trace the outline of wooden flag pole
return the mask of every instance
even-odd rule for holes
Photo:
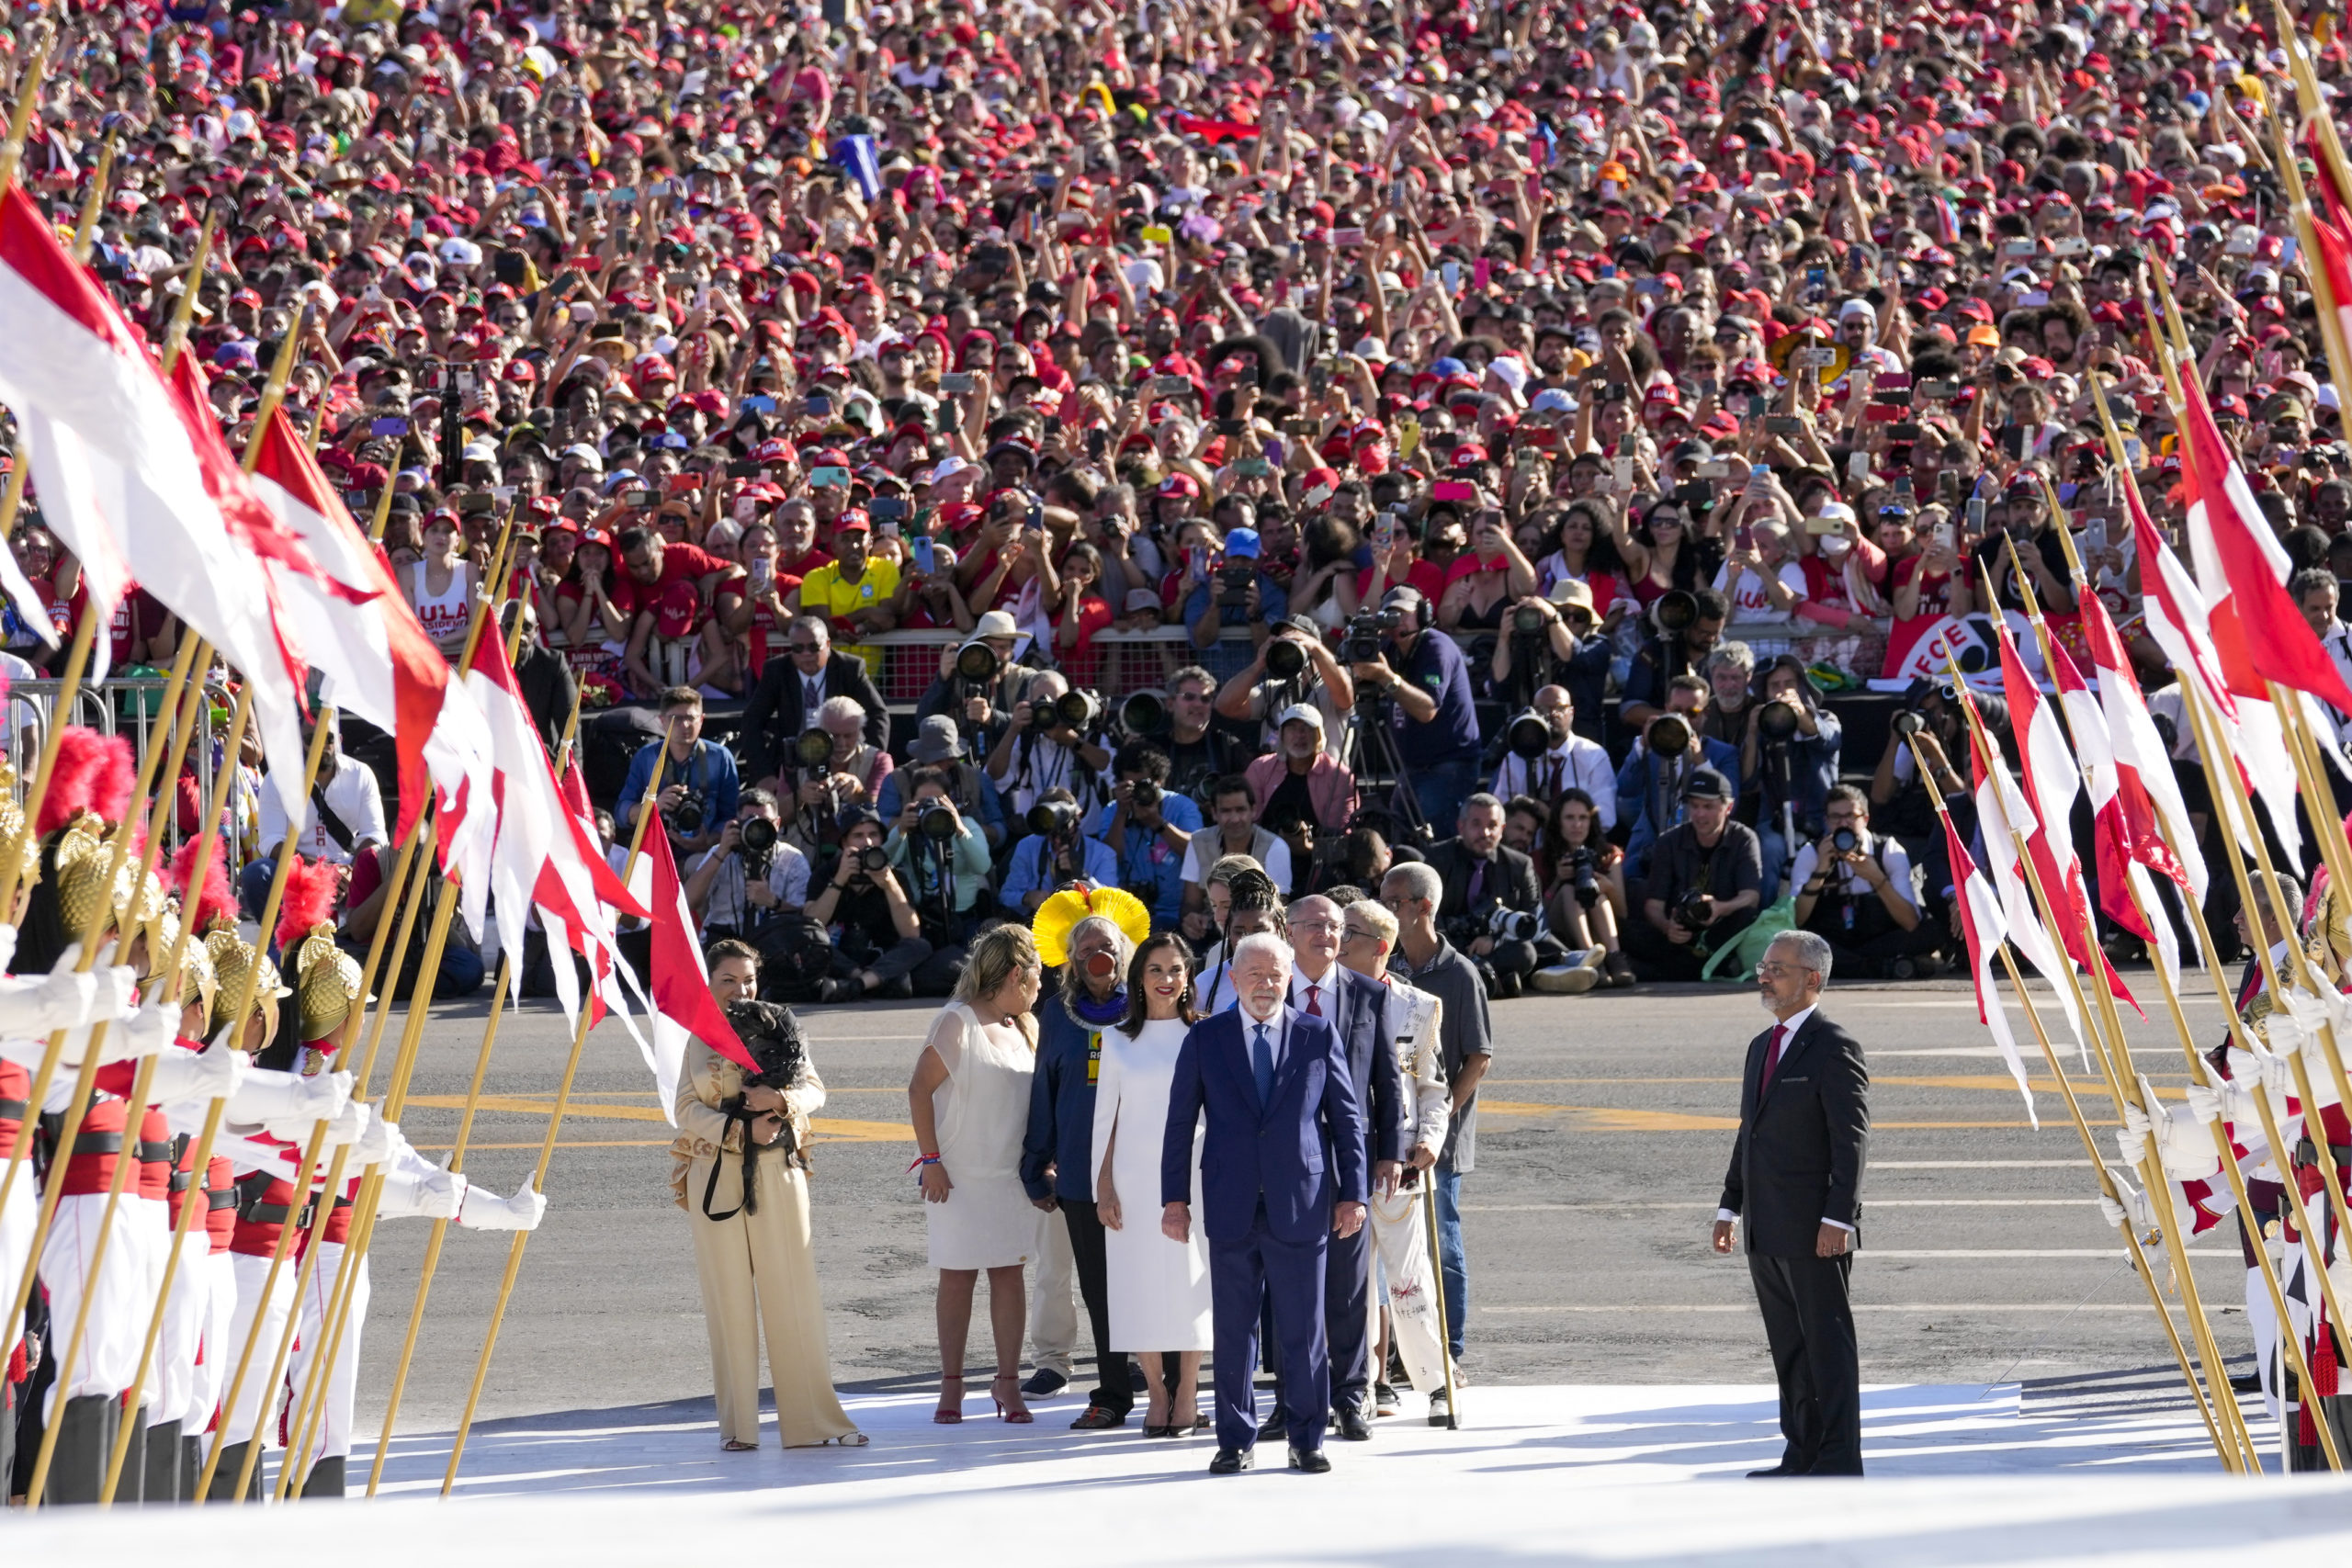
[[[78,219],[71,253],[77,263],[86,265],[94,248],[96,220],[104,202],[117,150],[117,134],[110,130],[103,141],[98,160],[93,170],[90,186]]]
[[[476,1414],[505,1311],[513,1293],[530,1231],[517,1231],[514,1237],[445,1474],[440,1495],[447,1496],[454,1487],[469,1429]],[[533,1190],[542,1191],[594,1015],[593,997],[582,997],[570,1054],[530,1182]],[[624,886],[628,882],[642,846],[648,822],[657,816],[652,807],[662,769],[654,768],[639,798],[628,854],[620,874]]]
[[[2188,1319],[2207,1389],[2212,1393],[2220,1427],[2231,1438],[2221,1457],[2232,1472],[2244,1472],[2250,1458],[2258,1469],[2250,1440],[2232,1419],[2230,1403],[2220,1396],[2227,1383],[2216,1342],[2207,1321],[2169,1202],[2158,1203],[2151,1201]],[[2059,964],[2063,979],[2083,1021],[2086,1039],[2092,1042],[2120,1119],[2127,1098],[2118,1080],[2103,1028],[2120,1028],[2109,1011],[2093,1008],[2078,984],[2071,959]],[[2021,834],[2010,824],[2012,849],[2048,930],[2060,942],[2064,957],[2064,932],[2072,925],[2071,919],[2060,915],[2052,895],[2043,885]],[[1990,777],[1998,766],[1996,750],[1981,728],[1972,704],[1962,704],[1981,769]],[[2140,1173],[2150,1194],[2164,1193],[2165,1179],[2152,1151],[2143,1156]],[[2101,975],[2093,989],[2103,996],[2108,989]],[[1963,678],[1955,662],[1949,671],[1956,683]],[[1987,574],[1988,603],[1996,603]]]
[[[2127,1206],[2123,1204],[2069,1078],[2061,1063],[2007,942],[1998,946],[1998,955],[2086,1150],[2102,1196],[2128,1210],[2119,1227],[2135,1274],[2143,1285],[2186,1381],[2192,1400],[2218,1452],[2226,1457],[2229,1448],[2147,1259],[2141,1238],[2133,1231]],[[1950,818],[1941,797],[1931,789],[1928,791],[1940,821],[1949,829]],[[1915,740],[1911,743],[1923,779],[1928,776],[1925,758]]]

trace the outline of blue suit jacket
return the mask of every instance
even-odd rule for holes
[[[1397,1161],[1405,1125],[1403,1085],[1394,1041],[1396,1031],[1387,1012],[1392,993],[1385,985],[1335,964],[1331,974],[1340,977],[1336,1024],[1350,1077],[1366,1128],[1369,1156],[1376,1161]]]
[[[1328,1234],[1337,1201],[1364,1201],[1368,1191],[1364,1118],[1338,1035],[1328,1021],[1286,1008],[1286,1035],[1269,1104],[1261,1107],[1249,1055],[1244,1015],[1238,1007],[1204,1020],[1191,1029],[1175,1065],[1162,1158],[1162,1203],[1191,1201],[1190,1156],[1201,1115],[1208,1116],[1202,1166],[1204,1230],[1211,1242],[1238,1241],[1249,1234],[1261,1200],[1271,1233],[1281,1241],[1304,1244]]]

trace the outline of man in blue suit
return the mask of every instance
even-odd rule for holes
[[[1277,1408],[1288,1433],[1290,1468],[1315,1473],[1329,1472],[1321,1445],[1330,1400],[1330,1370],[1325,1326],[1326,1251],[1330,1238],[1356,1235],[1367,1217],[1366,1131],[1344,1050],[1331,1023],[1286,1005],[1294,958],[1288,945],[1272,933],[1252,933],[1236,944],[1229,968],[1239,1005],[1195,1024],[1177,1057],[1163,1147],[1163,1233],[1179,1243],[1190,1239],[1191,1151],[1202,1115],[1208,1117],[1201,1175],[1214,1303],[1216,1420],[1219,1444],[1210,1472],[1227,1475],[1251,1468],[1258,1430],[1252,1385],[1261,1308],[1270,1303],[1281,1348]]]

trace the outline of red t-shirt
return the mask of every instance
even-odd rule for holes
[[[737,570],[732,563],[692,545],[668,544],[664,546],[660,581],[652,583],[641,582],[624,568],[616,573],[608,593],[614,606],[632,617],[642,609],[658,606],[669,587],[683,581],[691,587],[706,575]]]
[[[1098,594],[1087,593],[1080,601],[1079,614],[1079,636],[1075,646],[1065,649],[1057,644],[1057,662],[1074,687],[1081,689],[1097,686],[1102,651],[1094,645],[1095,635],[1111,627],[1115,617],[1107,601]]]
[[[1432,609],[1442,597],[1447,581],[1444,571],[1427,558],[1417,558],[1408,571],[1405,583],[1419,591]],[[1369,592],[1374,568],[1366,567],[1359,571],[1356,587],[1360,602]],[[1392,578],[1387,584],[1390,589],[1398,585]]]

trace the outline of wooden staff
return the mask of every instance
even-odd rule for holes
[[[45,76],[55,38],[52,27],[40,27],[19,85],[5,141],[0,141],[0,197],[15,185]]]
[[[2234,1473],[2260,1464],[2251,1442],[2233,1416],[2233,1403],[2220,1396],[2226,1384],[2217,1343],[2208,1324],[2170,1204],[2151,1202],[2188,1318],[2207,1388],[2212,1392],[2220,1427],[2231,1439],[2222,1450],[2222,1463]],[[2096,1010],[2085,998],[2071,961],[2060,962],[2060,975],[2084,1021],[2086,1041],[2097,1043],[2095,1051],[2120,1119],[2127,1097],[2117,1077],[2101,1026],[2120,1031],[2120,1021],[2109,1010]],[[2022,836],[2012,823],[2009,829],[2013,851],[2050,933],[2062,942],[2072,919],[2061,916],[2052,895],[2043,885]],[[1998,766],[1997,756],[1969,703],[1962,705],[1983,771],[1991,776]],[[2141,1175],[2148,1192],[2162,1194],[2166,1179],[2151,1150],[2143,1156]],[[2104,998],[2108,992],[2104,975],[2095,974],[2095,990]],[[1962,678],[1955,663],[1950,672],[1955,682]]]
[[[117,148],[117,132],[109,130],[103,141],[99,157],[92,174],[90,186],[78,218],[71,253],[77,263],[86,265],[94,246],[96,220],[107,193]]]
[[[530,1231],[516,1231],[453,1447],[440,1493],[445,1496],[453,1489],[469,1429],[476,1414],[503,1316],[514,1287]],[[594,1014],[593,998],[582,998],[568,1063],[561,1077],[548,1127],[534,1169],[532,1190],[543,1191],[546,1174],[550,1163]],[[648,824],[656,815],[653,807],[662,770],[654,767],[639,799],[620,880],[627,885],[641,849]]]
[[[377,1449],[370,1464],[367,1495],[375,1496],[380,1483],[434,1278],[449,1222],[436,1218],[432,1222],[422,1263],[417,1289],[388,1399]],[[511,978],[512,953],[503,953],[491,1010],[447,1169],[461,1173]],[[556,754],[559,769],[575,738],[582,707],[582,692],[576,687],[575,699]],[[339,1316],[335,1329],[339,1340],[343,1324]]]
[[[2099,1057],[2120,1118],[2127,1102],[2149,1115],[2165,1115],[2160,1104],[2153,1107],[2143,1095],[2109,987],[2095,966],[2093,989],[2107,1030],[2099,1042]],[[2053,644],[2030,581],[2018,558],[2014,538],[2007,541],[2014,575],[2046,668],[2054,670]],[[2256,1473],[2262,1469],[2257,1452],[2233,1399],[2221,1397],[2225,1376],[2216,1384],[2215,1396],[2223,1423],[2242,1440]],[[2194,1299],[2197,1287],[2188,1274],[2188,1238],[2175,1223],[2165,1225],[2165,1243],[2181,1279],[2184,1300]],[[2199,1305],[2198,1324],[2194,1325],[2209,1371],[2222,1364],[2218,1341]],[[2168,1190],[2159,1157],[2152,1146],[2143,1157],[2143,1179],[2153,1198]],[[2096,911],[2086,905],[2082,931],[2087,952],[2100,954]],[[2063,512],[2055,516],[2060,534],[2066,532]],[[2159,1217],[2175,1220],[2168,1202]]]
[[[2073,1086],[2058,1058],[2007,942],[1996,951],[2083,1144],[2102,1196],[2126,1209],[2126,1219],[2118,1226],[2136,1276],[2143,1281],[2155,1314],[2179,1365],[2191,1397],[2217,1450],[2226,1464],[2230,1448],[2216,1420],[2186,1346],[2182,1342],[2144,1253],[2141,1239],[2133,1231],[2128,1213],[2081,1109]],[[1950,830],[1950,818],[1941,797],[1931,789],[1928,791],[1940,821]],[[1911,746],[1923,778],[1927,777],[1926,761],[1914,739]],[[1997,996],[1991,1005],[2000,1006]]]

